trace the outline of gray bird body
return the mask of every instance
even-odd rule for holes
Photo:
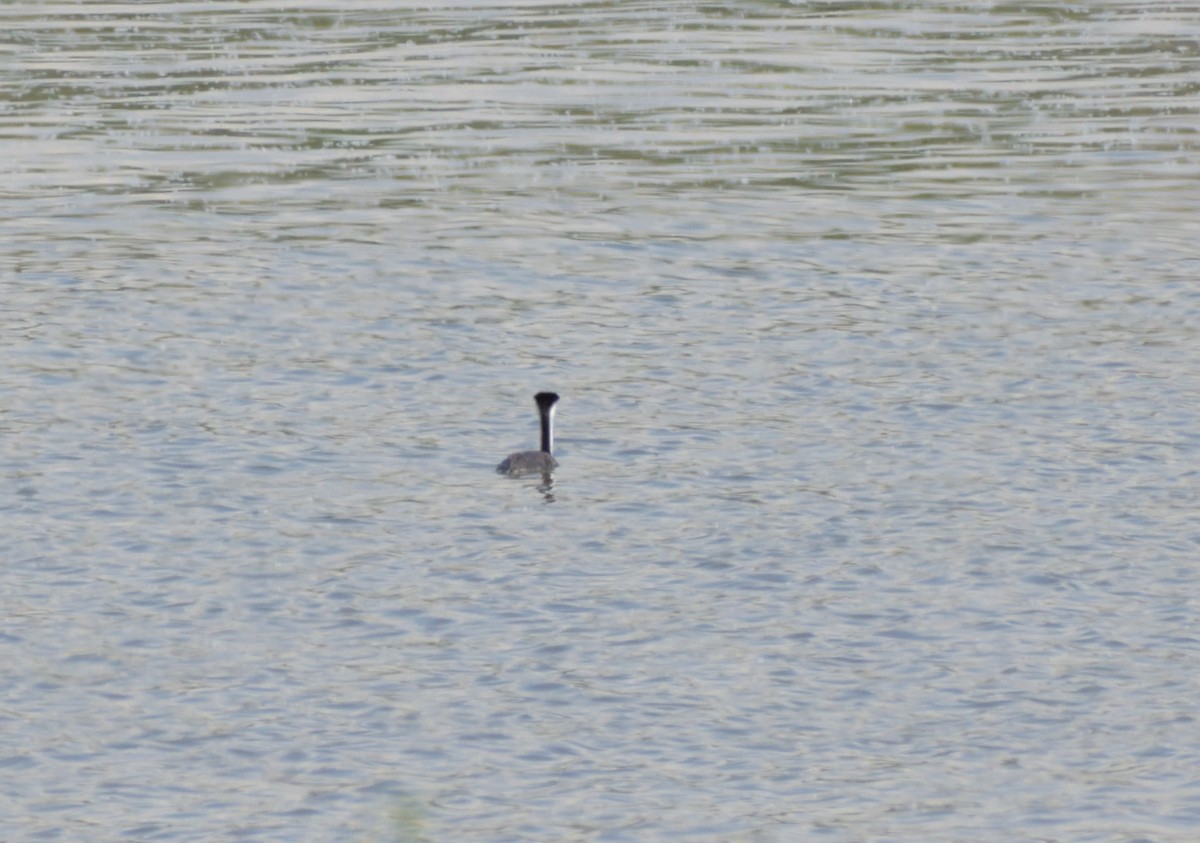
[[[497,467],[497,472],[511,476],[535,473],[549,474],[559,464],[551,454],[541,451],[526,451],[514,453],[505,458]]]

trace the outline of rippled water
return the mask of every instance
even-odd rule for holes
[[[1200,12],[1179,3],[1052,5],[815,3],[499,5],[465,2],[439,8],[313,3],[8,4],[0,8],[0,256],[5,364],[0,370],[0,596],[0,837],[6,840],[785,841],[1192,841],[1200,821],[1197,458],[1200,447]],[[491,472],[504,453],[537,444],[532,392],[560,391],[559,470],[551,487]]]

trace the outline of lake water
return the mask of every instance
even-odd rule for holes
[[[6,841],[1007,841],[1193,842],[1200,831],[1200,285],[1200,9],[1170,2],[1054,4],[812,2],[445,4],[250,2],[10,3],[0,8],[0,344],[0,837]],[[534,391],[561,392],[556,478],[507,480],[491,470],[508,451],[536,446]]]

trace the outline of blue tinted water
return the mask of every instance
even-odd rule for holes
[[[706,8],[465,4],[438,11],[355,3],[281,11],[272,4],[7,8],[13,63],[0,73],[5,366],[0,367],[0,596],[0,799],[4,839],[637,841],[960,840],[1191,841],[1198,822],[1195,634],[1198,374],[1195,14],[1164,4],[1108,4],[1093,10],[841,5]],[[537,444],[532,392],[560,391],[559,471],[551,488],[491,472],[504,453]]]

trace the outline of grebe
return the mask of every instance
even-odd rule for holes
[[[541,423],[541,450],[511,453],[495,468],[498,473],[514,476],[536,473],[547,475],[558,465],[557,460],[552,456],[553,432],[553,419],[559,395],[551,392],[539,392],[535,397]]]

